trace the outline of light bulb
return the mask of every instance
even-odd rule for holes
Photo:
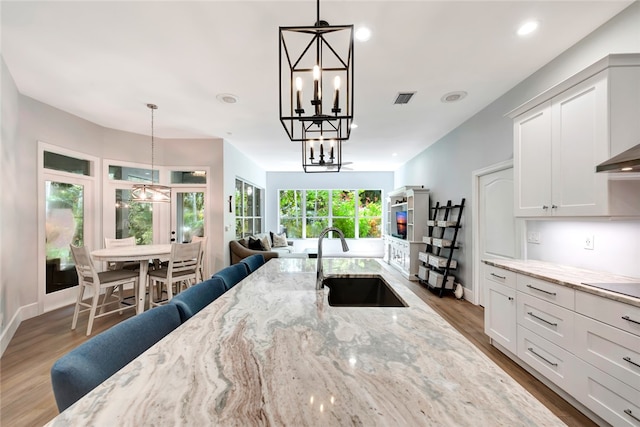
[[[313,76],[314,80],[319,80],[320,76],[320,70],[318,65],[314,65],[313,70]]]
[[[334,79],[334,89],[339,90],[340,88],[341,81],[340,76],[336,76]]]
[[[297,91],[301,91],[302,89],[302,79],[299,77],[297,77],[295,81],[296,83],[296,89]]]

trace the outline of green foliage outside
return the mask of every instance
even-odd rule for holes
[[[359,238],[381,238],[382,209],[381,190],[348,190],[280,190],[280,223],[285,228],[288,238],[302,238],[303,214],[303,195],[306,218],[305,233],[307,238],[313,238],[318,237],[320,233],[329,223],[342,230],[346,238],[356,238],[356,208],[358,213],[357,233]],[[329,218],[329,207],[330,203],[332,216]]]
[[[84,242],[84,187],[81,185],[70,184],[55,182],[48,182],[49,186],[49,192],[47,198],[47,218],[45,226],[46,250],[46,259],[60,259],[63,263],[67,263],[71,262],[71,258],[69,244],[76,246],[82,246]],[[63,218],[68,217],[69,221],[64,222],[53,217],[53,211],[59,212],[57,218]],[[68,215],[62,214],[67,211]]]

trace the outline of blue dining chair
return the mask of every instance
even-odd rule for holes
[[[253,273],[256,269],[260,267],[265,263],[265,257],[261,254],[253,254],[241,260],[241,263],[245,264],[247,268],[249,274]]]
[[[171,299],[168,303],[176,305],[179,311],[181,320],[183,323],[219,297],[227,290],[222,279],[218,277],[212,277],[212,278],[188,288]]]
[[[180,314],[176,305],[166,305],[149,310],[128,319],[86,341],[57,360],[51,368],[51,379],[56,403],[60,412],[62,412],[149,348],[181,324]]]
[[[217,277],[223,280],[224,283],[227,290],[231,289],[234,286],[239,282],[248,276],[248,271],[246,265],[242,263],[239,263],[226,267],[213,275],[212,277]]]

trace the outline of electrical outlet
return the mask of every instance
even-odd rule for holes
[[[540,232],[532,231],[528,232],[527,233],[527,241],[528,243],[539,244],[541,243]]]
[[[587,235],[584,240],[584,249],[590,250],[594,250],[594,236],[592,235]]]

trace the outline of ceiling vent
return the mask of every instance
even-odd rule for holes
[[[401,92],[399,93],[398,93],[394,101],[394,104],[398,104],[403,105],[401,104],[406,104],[411,100],[413,96],[416,92]]]

